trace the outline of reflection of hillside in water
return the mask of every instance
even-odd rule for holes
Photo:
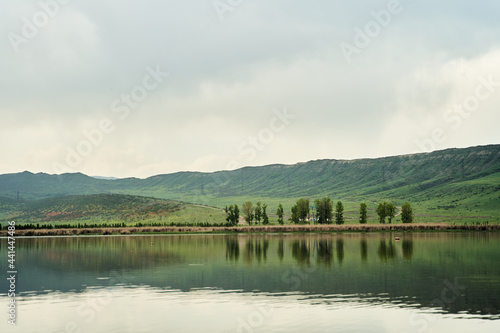
[[[20,251],[26,248],[26,258],[32,265],[55,271],[65,271],[95,273],[111,270],[124,269],[140,269],[151,268],[161,265],[173,265],[185,262],[184,257],[168,248],[162,242],[158,243],[147,239],[137,238],[139,239],[120,237],[68,237],[66,238],[45,238],[39,239],[35,242],[28,241],[22,245]]]
[[[19,240],[18,261],[24,265],[19,285],[21,292],[52,290],[67,291],[74,290],[81,291],[90,286],[109,287],[109,281],[99,280],[117,271],[127,285],[143,285],[164,289],[173,288],[187,292],[199,288],[211,288],[275,294],[285,292],[318,298],[318,302],[328,302],[332,295],[353,295],[351,299],[362,299],[367,302],[377,302],[437,308],[452,313],[463,311],[470,313],[496,314],[500,307],[500,269],[496,260],[500,247],[500,235],[495,233],[473,234],[400,234],[401,241],[397,241],[393,234],[370,234],[210,235],[47,238]],[[436,302],[444,292],[449,297],[454,295],[445,290],[447,283],[456,283],[465,286],[452,302]]]
[[[266,236],[246,238],[243,242],[237,242],[235,237],[228,244],[227,253],[239,253],[239,244],[244,250],[245,256],[242,264],[254,269],[253,263],[260,264],[260,244],[266,244],[265,249],[271,248],[270,258],[274,252],[278,267],[284,263],[286,258],[293,260],[296,266],[287,266],[281,270],[274,267],[274,274],[265,275],[265,286],[262,285],[261,274],[254,280],[256,274],[248,271],[241,271],[233,277],[239,281],[245,281],[244,285],[236,286],[229,281],[224,281],[229,290],[240,288],[246,291],[259,290],[263,292],[293,292],[308,295],[316,302],[324,302],[357,301],[381,304],[389,303],[435,309],[447,313],[498,314],[500,307],[497,296],[500,289],[500,276],[495,276],[500,270],[497,266],[484,264],[494,272],[487,272],[473,259],[466,257],[471,248],[462,248],[452,243],[446,244],[446,238],[439,235],[418,235],[428,242],[421,244],[421,256],[415,261],[415,241],[413,235],[409,233],[397,238],[390,234],[374,235],[310,235],[298,236],[290,235],[278,238]],[[478,270],[486,274],[483,281],[478,281],[474,272]],[[476,256],[482,245],[473,242],[467,245],[473,245]],[[496,284],[482,283],[494,278]],[[463,285],[465,291],[460,293],[457,286]],[[232,263],[238,263],[237,257],[232,256]],[[486,261],[494,261],[495,256],[491,256]],[[487,236],[482,242],[490,243]]]

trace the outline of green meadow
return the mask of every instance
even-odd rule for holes
[[[459,149],[451,149],[429,153],[347,161],[343,160],[321,160],[291,165],[272,165],[211,173],[193,172],[183,172],[155,176],[144,179],[133,178],[110,180],[93,178],[79,173],[58,175],[36,174],[28,172],[0,175],[0,221],[4,224],[9,220],[15,220],[21,223],[123,223],[128,224],[143,223],[200,223],[219,224],[225,222],[224,206],[237,204],[240,208],[246,202],[267,204],[271,224],[277,223],[276,211],[279,204],[283,205],[286,220],[290,217],[291,208],[299,198],[309,198],[312,205],[315,199],[331,198],[333,202],[343,201],[345,223],[358,223],[360,202],[366,203],[368,210],[368,223],[379,223],[375,210],[379,202],[389,201],[400,208],[406,201],[412,204],[415,222],[443,222],[459,224],[500,223],[500,144]],[[400,216],[395,216],[394,223],[400,222]]]

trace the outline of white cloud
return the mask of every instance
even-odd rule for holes
[[[210,171],[224,169],[235,159],[240,166],[285,163],[327,158],[357,158],[409,153],[418,150],[415,140],[426,140],[437,127],[446,131],[446,140],[435,144],[435,148],[498,143],[498,92],[483,102],[469,117],[462,120],[458,129],[450,128],[454,123],[442,119],[446,110],[473,93],[480,76],[494,75],[500,82],[498,63],[500,40],[498,20],[491,15],[499,6],[497,2],[486,1],[482,10],[470,2],[459,1],[453,6],[426,1],[408,3],[404,11],[348,65],[339,49],[339,44],[353,37],[354,29],[373,19],[369,12],[386,7],[386,2],[362,1],[350,4],[321,1],[312,4],[289,0],[270,3],[266,1],[246,2],[221,23],[210,2],[161,1],[149,4],[112,1],[104,3],[95,1],[71,2],[16,55],[6,38],[0,41],[0,126],[2,139],[17,137],[13,146],[1,146],[0,151],[9,162],[0,162],[0,173],[25,170],[53,172],[53,162],[64,163],[68,147],[74,149],[86,138],[83,132],[97,128],[101,119],[110,118],[116,127],[73,170],[95,175],[147,177],[154,174],[188,170]],[[141,83],[147,66],[158,66],[172,74],[122,121],[111,110],[111,102]],[[252,157],[240,154],[239,147],[268,126],[274,109],[284,107],[296,114],[296,119]],[[9,1],[0,16],[5,25],[0,27],[0,35],[21,30],[21,17],[32,15],[39,8],[28,1]]]
[[[399,137],[405,137],[403,148],[411,150],[411,139],[421,142],[432,139],[433,144],[428,143],[427,147],[437,149],[449,147],[464,147],[476,144],[498,143],[498,135],[491,124],[499,124],[500,118],[497,108],[500,98],[500,65],[498,61],[500,54],[500,49],[494,49],[486,53],[470,59],[461,57],[441,63],[434,63],[425,65],[418,68],[399,85],[397,112],[385,128],[387,133],[394,133],[391,129],[399,129]],[[431,134],[436,130],[442,133],[439,140],[433,139]],[[413,151],[423,150],[415,144]],[[391,138],[387,138],[383,141],[385,145]]]

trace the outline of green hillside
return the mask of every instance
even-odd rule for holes
[[[133,178],[113,180],[98,179],[79,174],[55,175],[24,173],[0,175],[0,204],[6,207],[19,200],[43,199],[69,195],[115,193],[160,198],[220,207],[230,204],[241,204],[246,200],[268,202],[271,212],[275,212],[277,204],[282,203],[287,210],[298,197],[308,197],[312,199],[326,196],[345,202],[347,219],[357,220],[357,208],[362,200],[369,204],[371,220],[376,219],[373,210],[377,201],[391,200],[398,206],[409,200],[414,206],[416,215],[420,221],[477,221],[500,222],[500,144],[460,149],[450,149],[428,153],[371,159],[349,160],[320,160],[292,165],[273,165],[258,167],[248,167],[232,171],[224,171],[212,173],[186,172],[153,176],[146,179]]]
[[[123,222],[127,223],[146,222],[177,223],[218,222],[225,217],[222,211],[175,201],[138,196],[114,194],[97,194],[95,195],[75,195],[28,201],[18,201],[0,198],[0,206],[3,212],[0,221],[14,220],[19,223],[54,223],[58,222],[89,223]]]

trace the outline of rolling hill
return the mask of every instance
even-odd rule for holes
[[[2,210],[9,209],[14,203],[74,195],[117,194],[152,197],[222,207],[229,204],[260,200],[269,203],[271,210],[279,201],[289,208],[294,200],[300,197],[320,198],[326,196],[346,202],[347,214],[355,218],[357,205],[362,201],[370,202],[372,211],[374,202],[388,199],[399,205],[408,200],[414,205],[416,213],[428,221],[452,221],[463,218],[500,222],[500,144],[460,149],[450,149],[428,153],[359,160],[320,160],[292,165],[272,165],[257,167],[247,167],[232,171],[221,171],[212,173],[192,172],[183,172],[153,176],[145,179],[132,178],[122,179],[103,179],[86,176],[80,173],[59,175],[35,174],[28,172],[0,175],[0,203]]]
[[[45,223],[69,222],[88,223],[119,222],[132,223],[141,222],[182,223],[186,222],[217,223],[224,220],[224,213],[220,210],[215,210],[209,207],[204,207],[176,201],[139,196],[116,194],[94,194],[92,195],[75,195],[25,201],[0,198],[0,207],[2,211],[1,221],[14,220],[19,223]]]

